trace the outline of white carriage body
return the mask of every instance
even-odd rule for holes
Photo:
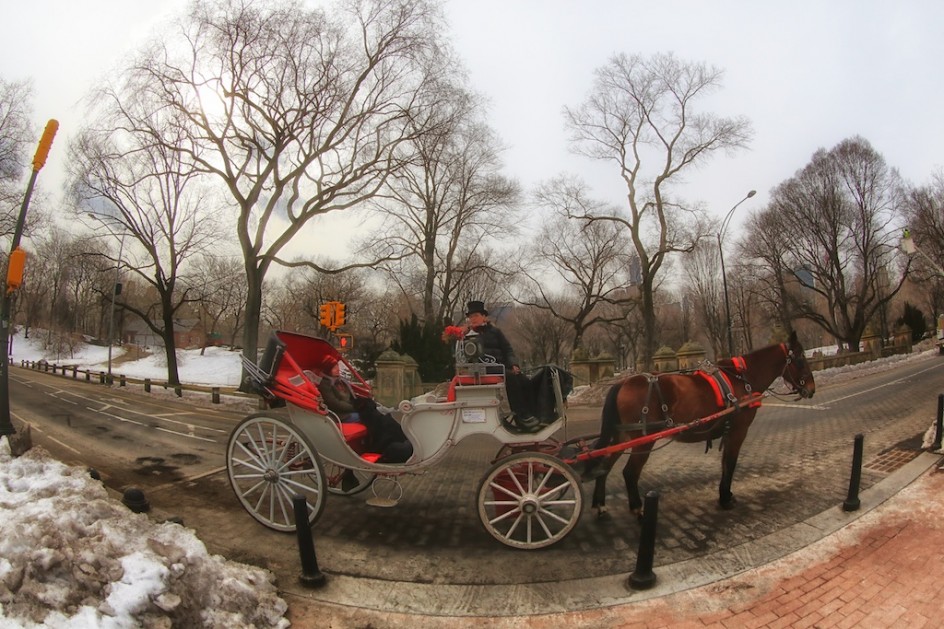
[[[443,458],[449,449],[471,435],[487,434],[504,446],[522,446],[518,448],[505,448],[487,472],[477,491],[477,512],[487,532],[500,542],[516,548],[537,549],[556,543],[572,529],[580,518],[582,503],[579,479],[566,463],[539,448],[567,423],[559,372],[549,370],[554,397],[553,419],[534,433],[519,432],[502,414],[505,383],[504,367],[494,363],[471,362],[469,341],[457,344],[457,373],[444,397],[428,394],[400,402],[396,410],[403,433],[412,445],[412,456],[404,463],[380,463],[381,453],[367,451],[366,425],[344,423],[323,405],[313,371],[327,354],[345,363],[351,376],[352,389],[359,398],[372,398],[370,387],[331,345],[322,339],[286,332],[274,334],[259,365],[245,363],[257,391],[275,406],[285,403],[286,412],[263,412],[248,416],[231,433],[227,446],[227,470],[234,492],[247,511],[261,524],[278,531],[295,531],[302,510],[311,526],[320,517],[327,493],[349,496],[371,486],[375,496],[366,502],[378,506],[394,506],[400,498],[399,475],[421,472]],[[389,482],[396,497],[378,495],[376,484],[382,480]],[[354,485],[345,487],[344,481],[353,476]],[[550,414],[549,406],[540,412]]]

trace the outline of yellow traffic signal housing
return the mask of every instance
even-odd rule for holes
[[[343,326],[345,322],[345,304],[342,302],[333,302],[335,306],[334,326],[339,327]]]
[[[26,252],[18,246],[10,253],[9,260],[7,278],[7,292],[11,293],[21,286],[23,279],[26,257]]]
[[[330,328],[332,324],[331,311],[331,304],[322,304],[320,307],[320,323],[322,326]]]
[[[47,123],[33,159],[33,168],[34,172],[38,172],[44,166],[54,138],[59,126],[58,120],[50,119]]]

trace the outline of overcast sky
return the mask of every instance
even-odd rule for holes
[[[490,99],[491,123],[505,143],[507,173],[528,189],[563,172],[578,174],[594,185],[600,197],[619,204],[622,190],[612,166],[568,154],[561,108],[580,104],[591,86],[593,71],[615,53],[673,52],[681,59],[711,64],[724,70],[723,88],[711,101],[710,109],[724,116],[745,115],[752,123],[756,134],[749,149],[733,157],[719,156],[690,179],[685,198],[703,203],[720,218],[752,188],[759,194],[739,208],[732,229],[753,209],[764,207],[771,189],[807,164],[813,152],[857,134],[865,138],[908,180],[921,185],[944,161],[937,143],[944,135],[944,69],[944,3],[937,0],[849,0],[780,2],[668,0],[661,1],[449,0],[447,7],[455,46],[470,72],[472,87]],[[4,1],[0,31],[0,76],[7,80],[32,78],[34,87],[34,119],[39,132],[50,117],[62,124],[40,184],[52,187],[63,172],[66,141],[81,123],[81,100],[88,90],[162,21],[186,8],[186,0],[33,0],[25,2]]]

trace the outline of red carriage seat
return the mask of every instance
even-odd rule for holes
[[[331,344],[323,339],[294,333],[278,331],[272,334],[258,366],[246,367],[258,392],[271,401],[275,397],[320,415],[327,415],[329,411],[323,404],[316,382],[308,374],[319,372],[325,357],[330,355],[343,364],[354,377],[351,382],[352,389],[358,397],[371,397],[371,390],[369,385]],[[368,433],[366,426],[360,423],[341,423],[340,427],[345,440],[356,450],[364,450],[361,446]],[[362,457],[369,461],[372,457],[379,458],[380,454],[366,453]]]
[[[486,385],[504,384],[504,375],[483,375],[473,374],[471,375],[456,375],[450,382],[447,392],[447,401],[451,402],[456,400],[456,386],[463,386]]]

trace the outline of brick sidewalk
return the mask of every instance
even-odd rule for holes
[[[451,618],[372,612],[289,599],[293,626],[342,628],[365,627],[457,628],[482,623],[498,628],[616,627],[625,628],[732,628],[830,627],[885,628],[906,626],[910,629],[938,626],[944,605],[944,564],[938,555],[944,544],[944,473],[934,467],[885,503],[829,537],[765,566],[706,586],[648,601],[580,612],[521,617],[475,618]]]

